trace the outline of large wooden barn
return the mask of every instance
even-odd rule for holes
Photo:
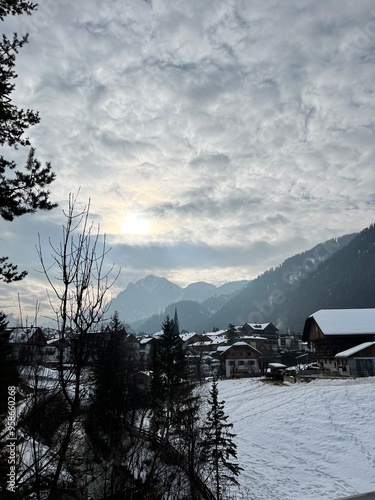
[[[316,358],[323,370],[329,373],[339,373],[339,360],[335,356],[339,354],[366,342],[372,342],[375,338],[375,308],[369,309],[343,309],[319,310],[306,319],[303,334],[302,340],[309,343],[315,351]]]

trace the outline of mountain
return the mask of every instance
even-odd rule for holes
[[[215,314],[200,324],[200,330],[208,329],[212,324],[220,328],[226,327],[228,323],[241,324],[245,322],[272,322],[282,330],[302,331],[305,320],[309,315],[322,308],[360,308],[375,307],[375,226],[373,225],[357,234],[347,235],[321,244],[308,251],[290,258],[275,269],[271,269],[250,283],[248,287],[227,303]]]
[[[203,282],[197,282],[187,286],[187,287],[182,290],[182,294],[180,300],[190,300],[195,301],[200,303],[210,297],[215,293],[217,289],[214,285]]]
[[[179,299],[181,295],[181,288],[177,285],[164,278],[149,275],[133,284],[130,282],[126,289],[118,294],[116,298],[111,301],[109,308],[109,314],[113,314],[114,311],[118,311],[120,319],[124,322],[129,323],[152,316],[154,313],[162,311],[169,304]]]
[[[290,257],[277,267],[267,271],[252,281],[244,281],[225,284],[221,288],[202,282],[194,283],[185,288],[181,288],[163,278],[147,277],[131,285],[113,301],[114,310],[118,310],[122,320],[132,324],[134,330],[152,333],[159,330],[166,314],[173,316],[175,307],[177,309],[181,328],[190,331],[211,331],[213,327],[226,328],[230,322],[239,325],[248,321],[257,323],[272,322],[282,331],[289,330],[299,332],[303,331],[304,321],[309,315],[322,308],[356,308],[375,307],[375,226],[373,225],[359,233],[346,235],[320,244],[307,251]],[[132,322],[129,316],[136,317]],[[123,306],[119,299],[124,299]]]
[[[153,315],[145,321],[144,320],[131,324],[132,328],[137,332],[152,334],[160,330],[165,316],[174,317],[175,310],[177,310],[179,321],[180,329],[190,331],[188,332],[200,331],[200,325],[218,311],[230,300],[238,294],[249,282],[237,282],[242,284],[241,288],[236,287],[231,284],[215,289],[215,295],[210,297],[204,301],[200,303],[196,301],[188,300],[182,300],[168,305],[162,313]],[[220,294],[220,292],[228,292],[228,294]],[[212,325],[207,329],[212,329]]]
[[[167,306],[182,301],[193,301],[199,304],[211,298],[215,302],[215,295],[219,304],[223,303],[222,296],[230,296],[240,290],[248,283],[246,280],[228,283],[218,287],[214,285],[203,282],[199,282],[193,283],[183,288],[171,282],[165,278],[150,275],[134,283],[130,283],[125,290],[119,293],[111,302],[109,308],[109,314],[113,314],[114,311],[118,311],[121,320],[136,329],[149,318],[155,315],[163,315]],[[155,331],[161,327],[159,323]]]

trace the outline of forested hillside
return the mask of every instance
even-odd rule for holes
[[[362,308],[375,306],[375,226],[373,225],[356,235],[348,235],[336,240],[331,240],[314,248],[310,251],[295,256],[287,260],[279,267],[268,271],[256,279],[242,292],[225,306],[207,322],[201,325],[203,329],[212,323],[221,328],[226,326],[229,322],[240,324],[246,321],[263,322],[271,321],[282,330],[302,331],[306,317],[322,308]]]

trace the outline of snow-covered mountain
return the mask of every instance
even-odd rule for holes
[[[126,323],[133,323],[140,320],[149,318],[153,315],[162,313],[169,304],[187,300],[201,303],[210,298],[215,296],[228,295],[240,290],[248,283],[246,280],[228,283],[219,287],[205,282],[198,282],[190,284],[184,288],[176,285],[165,278],[149,275],[135,283],[130,283],[125,290],[119,293],[111,302],[109,309],[109,314],[117,311],[121,320]]]

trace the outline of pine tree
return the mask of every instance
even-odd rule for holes
[[[213,381],[210,393],[209,403],[210,407],[203,430],[203,437],[201,445],[202,449],[202,458],[212,476],[212,480],[216,495],[216,500],[222,500],[225,491],[229,483],[238,485],[237,477],[242,469],[234,460],[237,456],[236,445],[233,440],[236,435],[231,432],[233,424],[227,422],[228,418],[224,411],[225,401],[219,402],[217,382]]]
[[[163,324],[163,333],[159,339],[154,343],[152,351],[152,370],[153,374],[152,383],[152,399],[154,402],[155,414],[156,420],[160,420],[160,416],[163,415],[164,427],[168,433],[170,424],[173,417],[175,407],[181,399],[186,389],[186,369],[185,352],[183,347],[183,343],[178,333],[178,328],[174,322],[167,316]],[[158,426],[159,422],[153,422]]]
[[[0,215],[4,220],[9,221],[24,214],[33,213],[39,210],[50,210],[57,206],[49,201],[50,192],[46,188],[56,178],[49,162],[44,167],[35,157],[35,149],[31,147],[24,170],[17,170],[17,164],[12,160],[7,160],[0,154]],[[28,41],[28,34],[20,38],[14,33],[12,39],[3,35],[0,44],[0,146],[6,145],[15,149],[21,146],[26,147],[30,146],[30,140],[22,135],[30,127],[40,122],[39,114],[30,110],[19,109],[11,100],[11,95],[15,88],[14,80],[18,77],[14,70],[16,54]],[[20,0],[1,0],[0,5],[0,22],[9,15],[31,14],[38,5]],[[9,262],[8,257],[0,257],[0,280],[8,283],[22,279],[27,273],[17,271],[17,267]]]
[[[94,365],[94,381],[95,387],[93,399],[91,407],[89,427],[96,427],[102,431],[107,438],[107,442],[111,447],[117,442],[123,432],[123,417],[126,410],[125,402],[127,389],[126,384],[126,332],[118,317],[118,313],[116,311],[111,318],[110,322],[105,331],[100,334],[101,338],[98,355]]]
[[[16,360],[13,358],[11,346],[8,341],[6,330],[8,323],[6,319],[6,315],[0,310],[0,416],[6,411],[7,405],[7,394],[9,386],[17,386],[19,379]]]
[[[236,327],[231,322],[228,326],[227,333],[228,344],[232,344],[236,341],[237,337],[236,332]]]

